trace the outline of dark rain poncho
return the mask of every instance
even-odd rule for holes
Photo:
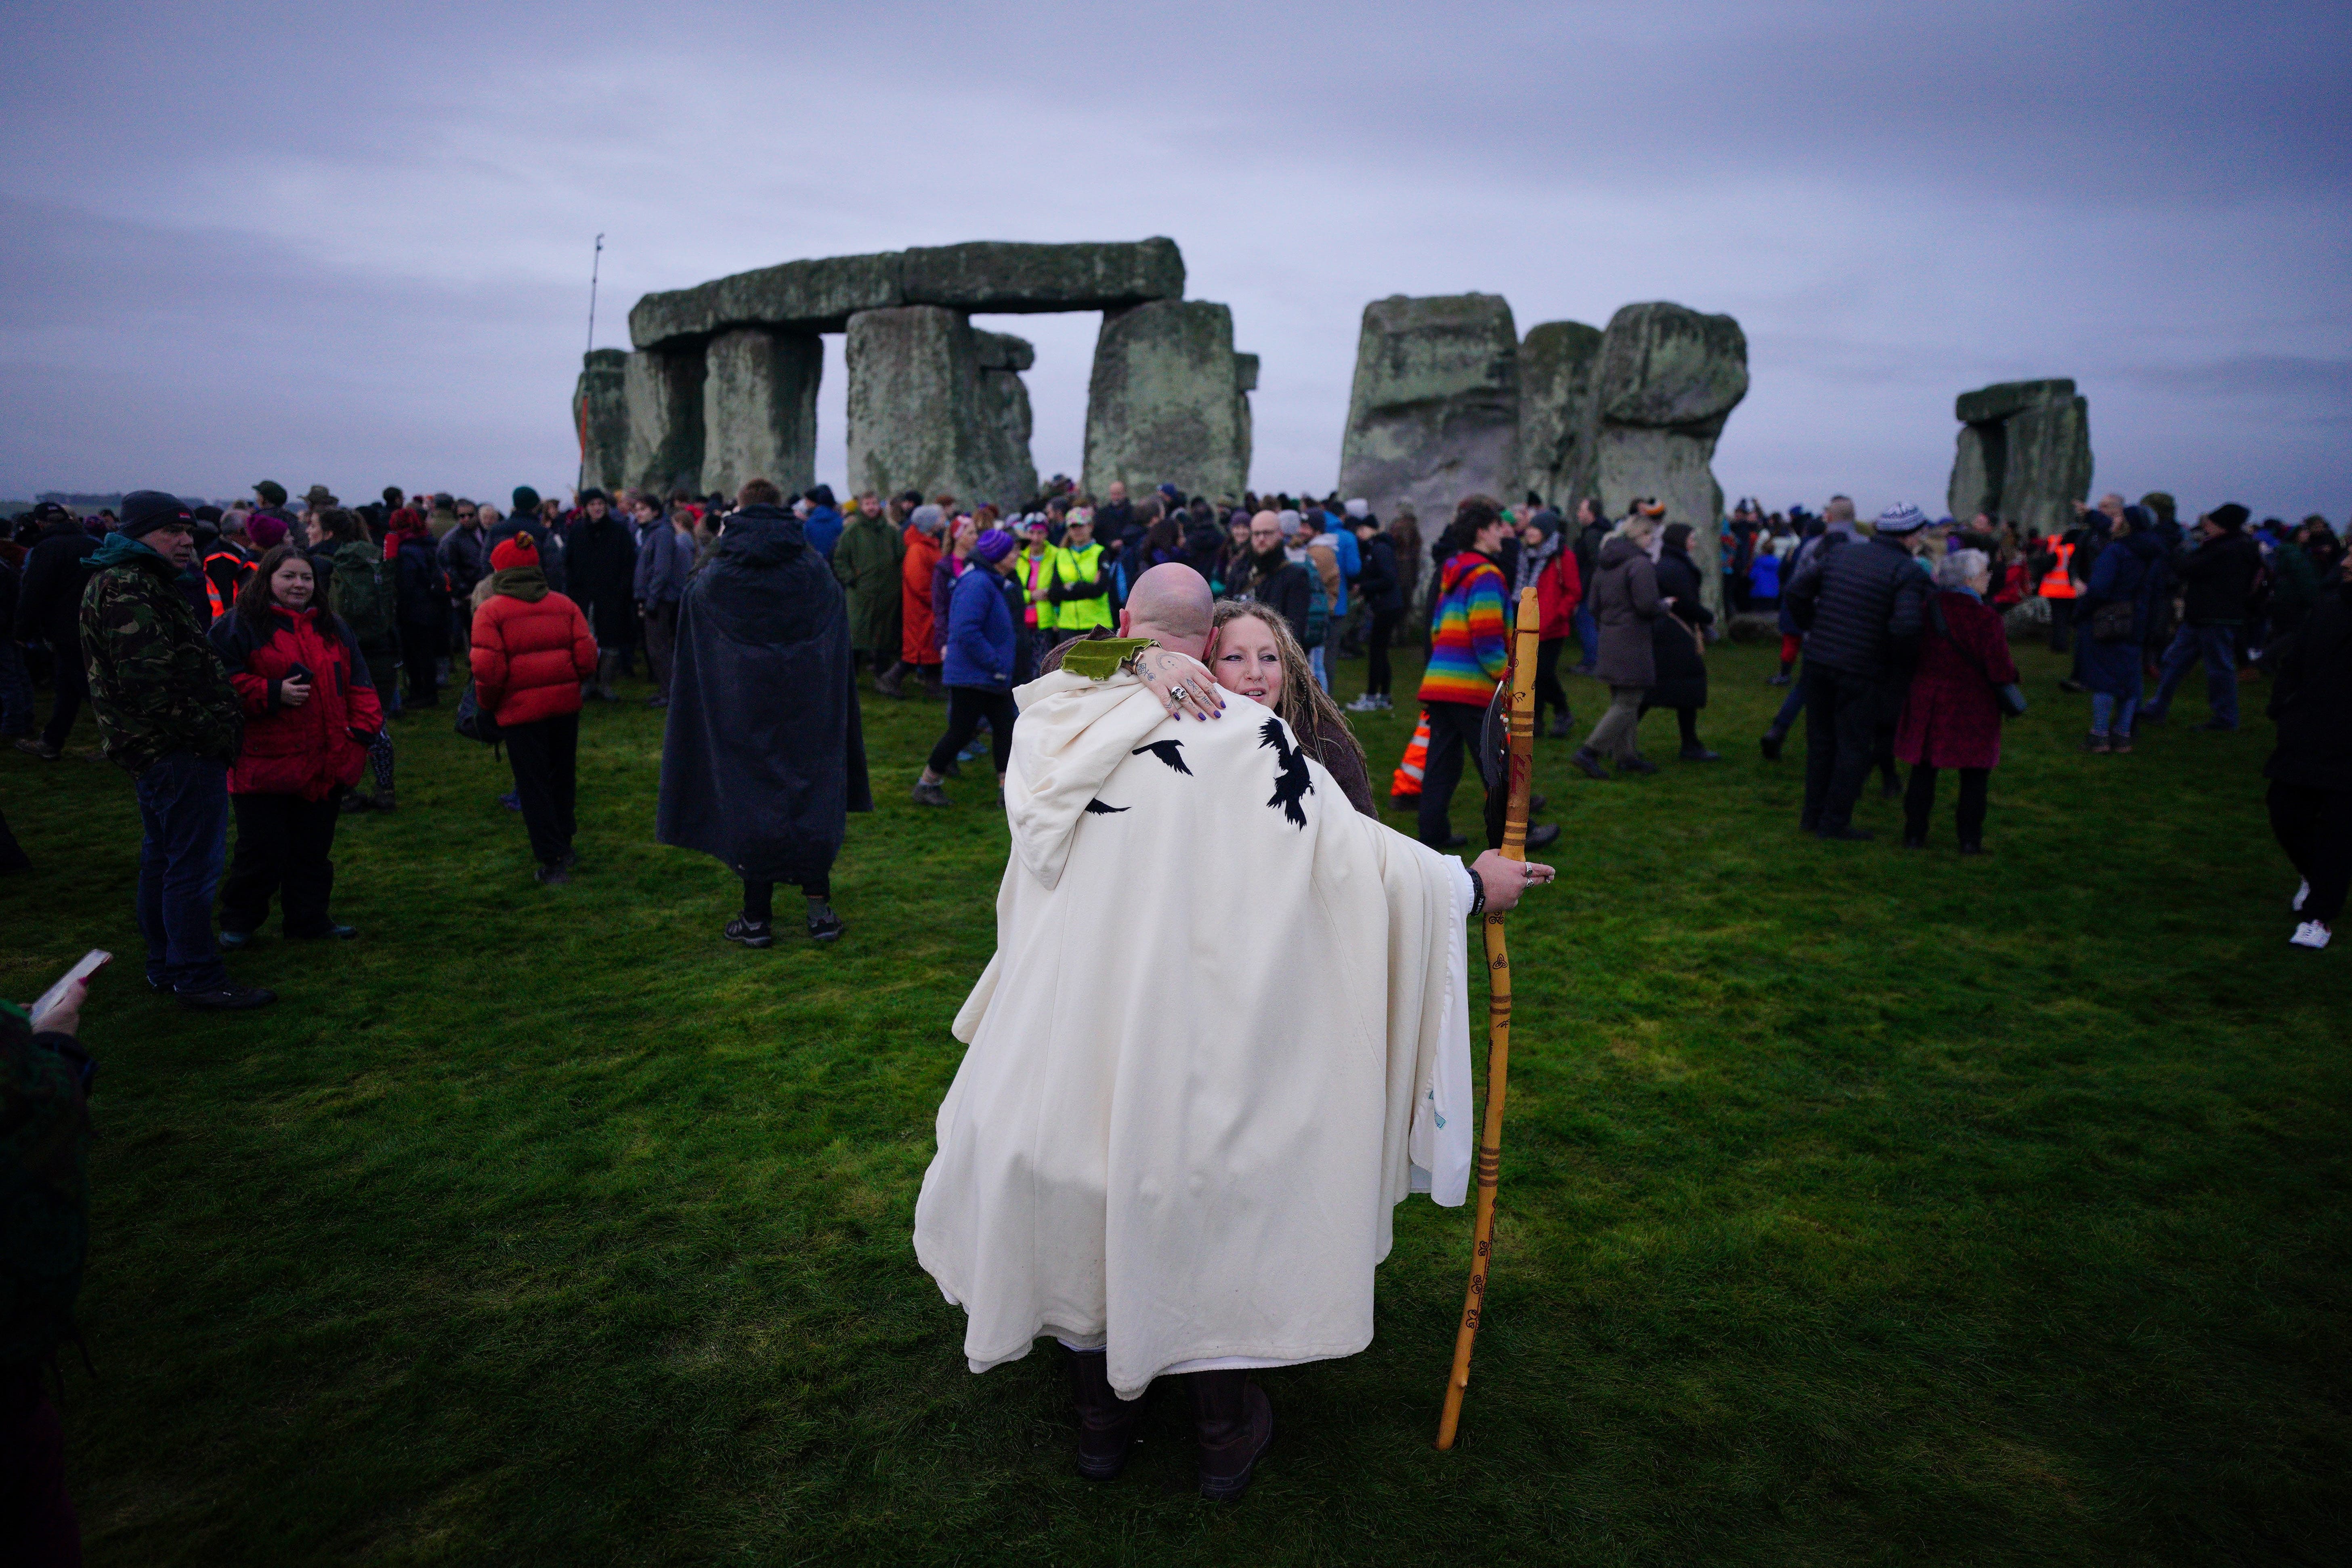
[[[800,884],[828,872],[845,835],[845,812],[872,810],[843,593],[824,558],[806,544],[799,521],[774,507],[753,506],[730,518],[712,560],[691,579],[680,605],[656,826],[659,842],[711,854],[744,879]]]

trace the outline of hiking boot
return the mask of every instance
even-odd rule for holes
[[[807,934],[813,942],[823,943],[834,942],[845,933],[845,922],[827,905],[818,905],[812,908],[807,916]]]
[[[1561,830],[1558,824],[1547,824],[1530,827],[1528,831],[1524,847],[1528,851],[1537,851],[1547,847],[1558,840]]]
[[[895,699],[902,699],[905,695],[902,689],[903,676],[903,667],[895,667],[877,675],[875,681],[875,688],[880,694]]]
[[[1606,781],[1610,776],[1599,755],[1588,746],[1581,746],[1570,758],[1570,764],[1585,773],[1588,777],[1597,781]]]
[[[952,804],[941,784],[919,781],[913,787],[912,797],[917,804],[932,806],[945,807]]]
[[[2290,939],[2290,944],[2315,951],[2324,950],[2330,942],[2333,930],[2327,923],[2313,920],[2301,922]]]
[[[1243,1370],[1185,1373],[1192,1402],[1200,1452],[1199,1479],[1202,1495],[1214,1501],[1237,1500],[1248,1488],[1255,1462],[1270,1442],[1273,1427],[1270,1404],[1262,1389],[1248,1382]]]
[[[538,868],[534,874],[535,880],[541,885],[551,886],[569,885],[572,879],[569,870],[563,864],[559,861],[544,864]]]
[[[1653,774],[1658,771],[1656,764],[1636,755],[1618,763],[1616,771],[1619,775],[1633,774]]]
[[[1721,760],[1720,754],[1701,744],[1682,746],[1678,753],[1678,759],[1685,762],[1705,763]]]
[[[270,1005],[278,999],[275,992],[265,988],[245,986],[225,980],[217,987],[199,992],[175,990],[174,994],[184,1006],[199,1011],[225,1011],[249,1010]]]
[[[1106,1350],[1075,1351],[1064,1349],[1078,1424],[1077,1468],[1087,1479],[1108,1481],[1121,1473],[1137,1440],[1145,1405],[1141,1398],[1130,1401],[1118,1398],[1108,1380]]]
[[[62,754],[61,749],[42,740],[32,738],[18,738],[13,742],[16,750],[46,761],[58,761]]]
[[[1766,761],[1777,761],[1780,758],[1786,737],[1783,732],[1777,731],[1768,731],[1760,739],[1761,752]]]
[[[1849,825],[1834,828],[1825,827],[1816,830],[1816,838],[1827,841],[1843,841],[1867,842],[1874,839],[1874,834],[1869,830],[1859,828]]]
[[[2095,754],[2105,754],[2112,751],[2112,742],[2108,735],[2093,732],[2085,736],[2081,747],[2084,752]]]
[[[770,921],[753,921],[740,916],[730,920],[723,929],[723,939],[753,949],[767,949],[774,943]]]

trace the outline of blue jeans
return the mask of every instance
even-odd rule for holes
[[[0,737],[31,736],[34,729],[35,692],[26,666],[22,646],[0,634]]]
[[[2095,735],[2108,735],[2113,731],[2127,738],[2131,735],[2134,717],[2139,700],[2137,696],[2116,697],[2107,692],[2094,692],[2092,696],[2090,730]]]
[[[1588,668],[1597,664],[1598,644],[1598,626],[1596,617],[1580,603],[1573,614],[1573,627],[1581,653],[1581,666]]]
[[[219,989],[228,979],[215,942],[212,918],[213,899],[223,868],[229,810],[225,763],[179,752],[163,757],[137,776],[134,785],[143,828],[138,894],[138,920],[148,948],[146,973],[151,981],[182,993]]]
[[[1807,683],[1801,672],[1799,679],[1791,683],[1789,693],[1769,727],[1772,732],[1785,736],[1792,728],[1800,713],[1804,710],[1807,701]]]
[[[2148,709],[2158,715],[2168,712],[2175,689],[2200,658],[2205,663],[2210,710],[2214,720],[2231,729],[2240,721],[2235,664],[2236,626],[2182,625],[2161,658],[2158,691]]]

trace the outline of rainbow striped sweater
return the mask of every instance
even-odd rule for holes
[[[1506,603],[1507,586],[1502,571],[1491,557],[1474,552],[1463,552],[1447,562],[1442,571],[1430,658],[1418,693],[1420,702],[1443,701],[1486,707],[1507,668]]]

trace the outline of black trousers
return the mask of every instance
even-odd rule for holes
[[[1696,707],[1679,707],[1673,710],[1676,716],[1680,743],[1685,749],[1700,749],[1702,745],[1696,728]],[[1653,710],[1653,705],[1645,701],[1641,705],[1640,713],[1644,716]]]
[[[54,749],[62,746],[88,695],[87,675],[78,645],[58,650],[52,659],[53,703],[50,720],[42,732],[42,740]]]
[[[756,923],[768,923],[772,918],[774,881],[745,879],[742,918]],[[824,900],[830,898],[829,872],[799,884],[805,898]]]
[[[1964,846],[1980,846],[1987,815],[1990,769],[1984,768],[1958,768],[1959,790],[1955,816],[1958,842]],[[1925,838],[1935,800],[1938,769],[1920,763],[1913,766],[1904,802],[1906,838]]]
[[[2267,804],[2274,837],[2300,875],[2311,884],[2301,917],[2333,926],[2341,915],[2352,879],[2352,791],[2333,791],[2274,781],[2268,786]]]
[[[947,689],[949,700],[948,729],[930,752],[927,764],[932,773],[942,773],[977,733],[981,718],[988,719],[995,772],[1002,776],[1009,763],[1012,734],[1018,710],[1011,692],[971,687],[951,686]]]
[[[579,717],[576,711],[501,730],[533,856],[542,865],[554,863],[569,852],[575,831],[576,761]]]
[[[409,705],[430,705],[437,703],[437,663],[446,639],[436,635],[434,625],[427,623],[404,623],[400,630],[406,677],[405,700]]]
[[[1800,826],[1808,830],[1834,830],[1847,826],[1874,757],[1880,683],[1873,677],[1828,668],[1808,660],[1805,668],[1807,745],[1805,792]]]
[[[1389,653],[1394,630],[1402,619],[1403,610],[1399,608],[1394,610],[1375,610],[1371,612],[1370,626],[1366,643],[1368,660],[1366,694],[1391,695],[1392,678]]]
[[[2073,598],[2054,598],[2047,601],[2050,608],[2049,646],[2053,653],[2066,654],[2070,650],[2075,603]]]
[[[237,829],[233,859],[221,887],[220,922],[222,930],[249,933],[263,925],[273,893],[280,899],[283,929],[289,937],[320,936],[330,929],[329,907],[333,879],[331,854],[344,792],[340,786],[320,801],[310,801],[293,795],[242,794],[229,796]]]
[[[1433,700],[1423,705],[1429,720],[1430,732],[1418,810],[1417,831],[1421,842],[1433,847],[1444,848],[1453,836],[1448,813],[1453,795],[1462,777],[1465,760],[1474,755],[1486,710],[1473,704]]]
[[[1558,670],[1563,649],[1570,638],[1564,637],[1542,639],[1538,645],[1538,656],[1533,686],[1535,702],[1534,721],[1539,729],[1547,705],[1564,717],[1570,715],[1570,705],[1558,678]]]

